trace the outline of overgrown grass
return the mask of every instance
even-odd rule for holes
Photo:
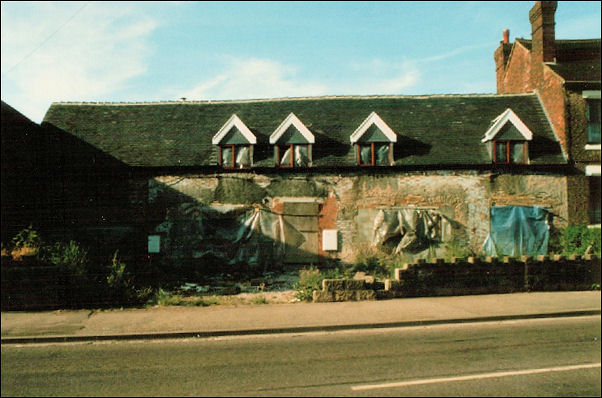
[[[214,298],[207,298],[195,296],[186,296],[178,294],[173,294],[160,290],[159,291],[154,299],[150,300],[148,304],[155,304],[161,306],[202,306],[202,307],[219,304],[218,300]]]

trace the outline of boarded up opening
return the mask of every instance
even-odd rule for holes
[[[284,262],[288,264],[305,263],[317,263],[318,259],[319,241],[318,236],[319,232],[318,225],[318,220],[319,204],[314,200],[309,201],[286,201],[283,208],[284,220],[289,223],[304,236],[305,241],[300,247],[292,247],[287,245],[285,251]]]

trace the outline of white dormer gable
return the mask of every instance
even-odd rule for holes
[[[223,138],[230,132],[233,127],[236,127],[249,143],[250,144],[256,144],[256,137],[235,113],[230,118],[212,138],[212,145],[219,145]]]
[[[288,128],[292,125],[299,131],[309,144],[314,144],[315,140],[314,136],[310,131],[300,120],[295,114],[291,112],[287,117],[270,136],[269,141],[270,144],[276,144],[281,136],[286,132]]]
[[[505,126],[507,122],[511,122],[524,138],[526,140],[532,140],[532,132],[512,110],[509,108],[504,111],[504,112],[494,119],[491,126],[486,133],[484,138],[482,140],[483,143],[494,139],[501,129]]]
[[[372,125],[375,125],[386,137],[390,142],[395,143],[397,140],[397,136],[393,130],[383,121],[377,113],[373,111],[360,125],[354,132],[350,137],[351,143],[356,143]]]

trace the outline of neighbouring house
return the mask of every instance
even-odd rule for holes
[[[595,192],[599,224],[600,151],[599,130],[600,78],[599,41],[568,41],[564,48],[577,47],[599,52],[597,60],[562,61],[557,48],[557,64],[531,62],[531,54],[542,45],[540,35],[534,29],[533,40],[504,41],[496,52],[498,94],[406,96],[345,96],[219,101],[181,101],[125,103],[52,103],[41,125],[50,155],[49,169],[59,170],[49,182],[49,192],[61,192],[63,204],[55,215],[63,228],[77,232],[77,236],[94,236],[98,245],[116,241],[136,255],[169,265],[184,265],[206,272],[234,269],[276,270],[287,265],[326,265],[334,261],[351,263],[369,248],[378,247],[409,259],[455,255],[461,251],[494,255],[546,254],[549,228],[596,221]],[[536,83],[535,64],[552,83]],[[534,10],[550,7],[537,1]],[[596,145],[596,91],[598,104]],[[580,70],[587,72],[584,78],[577,76]]]
[[[47,197],[46,152],[43,143],[43,136],[40,126],[29,119],[11,106],[1,101],[1,163],[2,167],[1,180],[1,222],[2,242],[8,242],[17,232],[31,224],[39,225],[40,220],[47,220],[48,214],[43,210],[51,198]]]
[[[567,159],[575,171],[568,176],[568,208],[569,222],[573,224],[586,224],[600,226],[600,181],[601,143],[600,139],[601,45],[601,38],[585,40],[557,40],[555,36],[555,21],[554,17],[557,6],[557,1],[538,1],[530,11],[529,16],[532,32],[530,40],[516,38],[514,43],[510,43],[508,30],[504,31],[503,40],[494,54],[496,66],[497,93],[502,94],[536,92],[540,97]]]

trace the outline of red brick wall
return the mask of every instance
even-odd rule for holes
[[[546,111],[565,154],[569,156],[569,148],[570,142],[568,130],[566,113],[567,107],[567,100],[563,84],[563,80],[548,67],[543,65],[543,82],[536,82],[535,86],[540,96]]]

